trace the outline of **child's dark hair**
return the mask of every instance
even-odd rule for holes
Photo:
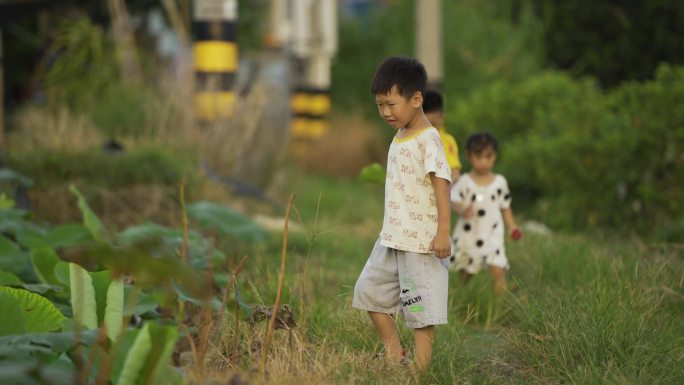
[[[398,93],[407,99],[411,97],[416,92],[424,93],[427,82],[427,74],[423,65],[417,60],[413,58],[402,56],[394,56],[386,59],[381,63],[377,69],[372,84],[371,89],[372,95],[383,94],[387,94],[391,91],[392,87],[396,85]]]
[[[491,148],[495,153],[498,152],[498,144],[496,138],[491,134],[487,132],[479,132],[471,135],[467,140],[466,145],[466,149],[468,153],[480,153],[486,149]]]
[[[423,98],[423,109],[424,113],[437,112],[444,112],[444,99],[442,95],[438,90],[434,89],[429,89],[424,92]]]

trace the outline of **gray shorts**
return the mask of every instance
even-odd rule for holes
[[[395,314],[402,310],[407,326],[411,328],[422,328],[428,326],[447,323],[448,271],[440,259],[431,254],[425,254],[403,251],[385,247],[380,244],[378,239],[368,260],[355,285],[352,307],[363,310],[391,314]]]

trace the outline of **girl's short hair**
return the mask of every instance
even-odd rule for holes
[[[404,56],[394,56],[386,59],[380,64],[376,71],[371,88],[372,95],[387,94],[391,91],[392,87],[396,85],[398,93],[408,99],[416,92],[424,93],[427,82],[427,74],[423,65],[416,59]]]
[[[498,143],[495,137],[491,134],[487,132],[479,132],[471,135],[467,140],[466,145],[466,149],[468,153],[479,153],[483,151],[488,148],[491,148],[495,153],[498,152]]]

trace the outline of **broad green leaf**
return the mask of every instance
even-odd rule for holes
[[[39,247],[45,244],[45,230],[42,229],[35,226],[24,226],[21,230],[17,231],[15,235],[18,243],[22,245],[26,248],[30,248]]]
[[[92,345],[95,341],[98,332],[95,330],[90,331],[82,331],[79,333],[70,332],[54,333],[36,333],[16,335],[0,337],[0,358],[13,357],[21,357],[37,353],[43,353],[56,354],[73,350],[78,345]]]
[[[144,384],[152,384],[156,383],[161,371],[168,366],[178,334],[176,328],[168,326],[164,326],[153,323],[150,323],[149,333],[154,347],[148,356],[145,365],[142,370],[139,380]]]
[[[49,246],[45,245],[32,250],[30,256],[34,270],[39,279],[44,283],[51,284],[59,284],[54,274],[55,265],[60,261],[60,259],[53,249]]]
[[[29,216],[26,211],[18,209],[0,209],[0,233],[10,234],[16,237],[18,242],[23,245],[29,247],[29,244],[33,244],[40,241],[46,230],[25,218]],[[27,242],[26,244],[22,242]]]
[[[123,326],[124,291],[123,279],[120,278],[111,282],[107,291],[104,320],[106,327],[107,334],[111,341],[115,341],[119,335]]]
[[[167,227],[154,223],[146,223],[143,224],[127,228],[116,235],[115,244],[128,247],[159,240],[161,238],[170,237],[170,238],[182,236],[182,230]]]
[[[43,295],[50,293],[50,292],[59,293],[61,292],[63,288],[61,286],[45,284],[29,284],[23,283],[19,285],[15,285],[27,290],[38,294]]]
[[[3,360],[0,364],[0,383],[5,384],[12,384],[31,385],[36,383],[34,379],[30,375],[38,369],[38,363],[35,359],[29,360],[18,360]]]
[[[140,374],[152,347],[152,340],[149,333],[150,325],[148,321],[138,333],[132,345],[128,351],[120,374],[116,385],[135,385],[138,381]]]
[[[6,168],[2,168],[4,169],[0,169],[0,183],[5,182],[15,182],[22,186],[27,187],[31,187],[34,183],[32,179],[20,173],[13,170]]]
[[[88,272],[77,264],[69,263],[69,269],[72,309],[75,320],[81,325],[89,329],[96,329],[98,326],[96,308],[95,292],[93,287],[92,280]]]
[[[359,175],[359,179],[364,182],[367,182],[377,184],[384,185],[385,182],[386,172],[379,163],[372,163],[372,164],[365,166],[361,171]]]
[[[19,334],[22,334],[26,332],[25,320],[24,315],[18,300],[11,295],[6,293],[0,292],[0,336]]]
[[[27,263],[26,254],[21,250],[19,246],[4,236],[0,234],[0,270],[5,270],[14,273],[20,273],[26,267]]]
[[[26,332],[31,333],[49,332],[60,328],[65,318],[59,311],[54,304],[44,297],[26,290],[4,287],[0,287],[0,292],[6,294],[13,296],[17,301],[22,310],[24,316]]]
[[[12,273],[0,270],[0,286],[19,285],[23,283],[19,277]]]
[[[27,227],[35,226],[36,225],[26,220],[25,218],[28,214],[28,212],[24,210],[12,208],[0,208],[0,232],[6,233],[10,233],[14,234],[19,231]]]
[[[107,296],[107,291],[112,281],[111,271],[107,270],[102,271],[89,273],[92,280],[93,286],[95,292],[95,296],[98,324],[101,324],[104,320]]]
[[[183,240],[183,233],[181,229],[165,227],[154,223],[148,223],[137,226],[130,227],[117,234],[114,243],[118,246],[129,248],[133,247],[142,248],[156,254],[174,255],[181,247]],[[206,264],[206,256],[208,251],[211,247],[211,243],[204,239],[200,233],[194,230],[190,230],[188,236],[189,257],[195,267],[202,267],[197,265],[201,263]]]
[[[75,383],[76,376],[77,372],[73,365],[68,366],[61,362],[56,362],[47,364],[39,359],[33,358],[23,358],[0,362],[0,384],[41,385],[47,384],[54,385],[71,385]]]
[[[60,261],[55,264],[55,266],[53,270],[55,279],[57,280],[57,282],[67,288],[70,286],[69,269],[69,263],[64,261]]]
[[[113,272],[125,272],[135,277],[137,286],[144,288],[156,288],[174,283],[183,287],[195,298],[207,298],[212,290],[212,282],[206,279],[201,271],[181,262],[176,256],[162,255],[154,255],[145,250],[116,248],[106,243],[100,243],[83,250],[79,253],[80,261],[87,263],[96,263],[101,265]]]
[[[143,292],[135,287],[126,286],[124,290],[125,305],[124,308],[124,316],[137,315],[141,315],[156,310],[160,305],[151,294]],[[135,304],[131,302],[135,300]]]
[[[94,239],[98,241],[103,241],[106,236],[105,228],[95,213],[94,213],[81,193],[74,185],[70,185],[69,189],[77,198],[78,203],[77,204],[83,216],[83,222],[85,226],[89,231]]]
[[[196,202],[187,206],[187,210],[188,216],[194,219],[203,227],[217,231],[223,235],[229,235],[247,241],[260,241],[267,238],[267,233],[257,224],[249,218],[226,206],[210,202]]]
[[[47,243],[55,249],[62,247],[73,246],[82,244],[83,242],[93,239],[87,228],[82,224],[78,223],[68,224],[57,226],[50,230],[45,237]]]
[[[213,295],[207,298],[195,298],[189,293],[185,291],[183,287],[174,284],[173,287],[178,297],[178,300],[188,302],[204,307],[210,307],[211,309],[218,310],[222,307],[222,301],[217,297]]]

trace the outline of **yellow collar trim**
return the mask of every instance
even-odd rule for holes
[[[416,137],[422,133],[426,130],[427,130],[435,127],[429,126],[407,137],[403,138],[399,138],[395,135],[393,142],[398,143],[403,143],[408,141]]]

